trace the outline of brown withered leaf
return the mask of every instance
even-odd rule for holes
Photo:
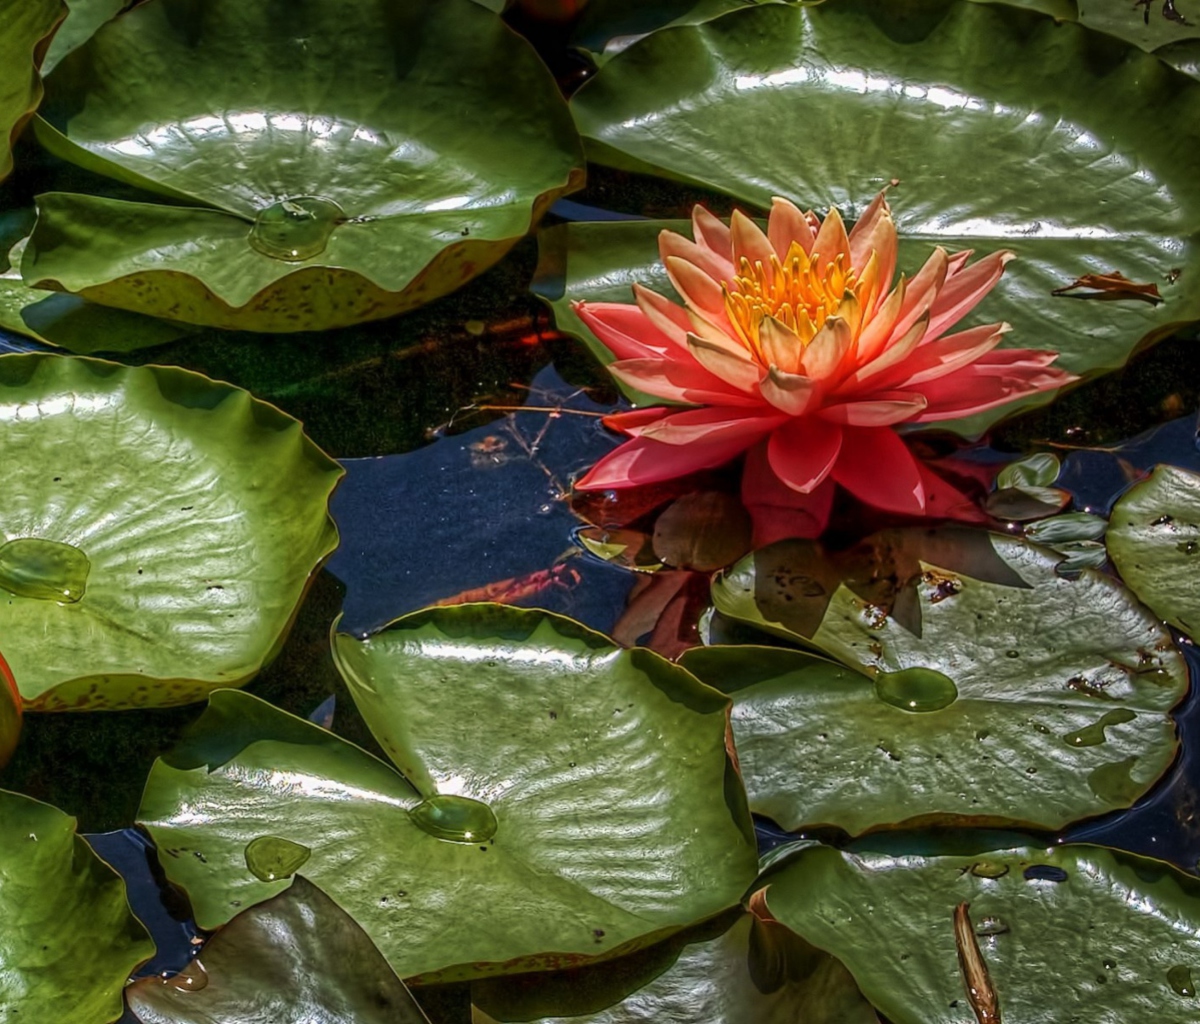
[[[1147,302],[1154,306],[1163,301],[1156,283],[1140,284],[1132,281],[1116,270],[1106,274],[1087,274],[1080,277],[1070,284],[1052,291],[1051,295],[1079,299],[1087,299],[1105,301],[1136,300]],[[1074,294],[1077,289],[1084,289],[1081,293]]]

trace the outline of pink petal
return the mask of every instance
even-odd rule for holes
[[[602,418],[602,422],[606,428],[635,437],[640,432],[640,428],[670,415],[674,410],[659,406],[641,407],[607,415]]]
[[[717,281],[728,280],[734,275],[734,266],[727,257],[719,256],[706,246],[702,246],[673,231],[663,230],[659,236],[659,245],[660,257],[664,263],[672,257],[684,260],[699,268],[702,272]]]
[[[848,236],[851,266],[860,271],[866,267],[871,255],[875,254],[878,264],[879,296],[886,294],[895,272],[897,253],[897,233],[884,190],[879,193],[861,216]]]
[[[722,407],[707,407],[674,412],[632,433],[638,436],[672,445],[687,445],[705,442],[715,438],[743,438],[742,449],[786,422],[787,418],[762,405],[759,411],[750,411],[744,408]]]
[[[877,357],[886,347],[893,334],[895,326],[904,304],[907,286],[905,279],[901,277],[897,285],[867,321],[858,337],[857,346],[857,358],[860,365],[865,365]]]
[[[573,304],[573,311],[617,359],[650,357],[664,353],[672,346],[671,339],[661,332],[642,312],[638,307],[630,304],[577,302]]]
[[[602,459],[580,480],[574,485],[577,490],[597,490],[628,487],[677,478],[701,470],[716,467],[732,459],[752,443],[741,437],[726,436],[712,438],[686,445],[665,444],[648,438],[636,438],[623,444]]]
[[[740,211],[734,211],[730,222],[735,266],[739,267],[742,259],[748,260],[752,267],[757,264],[761,264],[769,284],[773,277],[771,259],[775,252],[767,237],[753,221]]]
[[[838,317],[830,317],[812,340],[804,351],[801,368],[804,374],[819,383],[828,380],[841,365],[842,359],[850,347],[853,338],[847,323]]]
[[[788,373],[772,367],[759,385],[760,393],[771,405],[790,416],[799,416],[804,413],[811,403],[815,395],[814,383],[811,379],[800,375]]]
[[[973,309],[999,281],[1006,264],[1016,257],[1014,253],[1002,250],[985,257],[955,274],[948,276],[930,308],[931,317],[928,336],[930,340],[937,338]]]
[[[833,469],[833,478],[859,499],[878,508],[913,515],[924,515],[925,495],[921,472],[918,464],[905,444],[890,427],[871,428],[847,427],[841,454]]]
[[[801,364],[804,346],[798,335],[784,324],[773,317],[766,317],[759,324],[759,343],[764,358],[768,366],[775,366],[786,373],[796,373]]]
[[[619,380],[643,392],[668,401],[695,404],[726,405],[753,407],[763,404],[759,399],[738,391],[692,360],[685,362],[677,359],[643,358],[616,361],[607,367],[608,371]]]
[[[804,417],[790,420],[771,435],[767,447],[767,455],[771,468],[784,484],[803,493],[811,493],[830,473],[838,459],[842,444],[843,428],[818,418]]]
[[[784,484],[771,468],[767,454],[767,442],[752,447],[747,453],[742,478],[742,502],[750,513],[753,524],[753,544],[756,549],[782,539],[795,537],[812,538],[819,536],[828,524],[835,490],[832,480],[827,479],[806,495]]]
[[[836,389],[836,394],[851,394],[861,390],[867,382],[878,381],[883,373],[891,368],[903,364],[918,347],[926,331],[927,317],[922,315],[902,336],[889,338],[887,348],[876,358],[865,365],[850,376]]]
[[[946,279],[948,263],[947,253],[940,247],[936,247],[933,253],[914,277],[906,284],[904,301],[894,328],[894,333],[902,334],[908,331],[912,325],[930,309]]]
[[[844,255],[847,262],[850,257],[850,249],[849,240],[839,211],[835,207],[830,209],[818,232],[813,245],[813,253],[819,255],[818,266],[818,273],[823,274],[828,266],[836,261],[838,255]]]
[[[951,373],[978,360],[991,351],[1011,328],[1006,324],[989,324],[921,344],[907,359],[893,369],[878,386],[907,387],[925,383]]]
[[[689,350],[697,362],[714,375],[736,389],[753,394],[764,373],[763,369],[745,350],[730,344],[720,344],[695,334],[689,334],[687,339]]]
[[[692,214],[693,233],[696,243],[705,247],[731,264],[733,249],[730,229],[718,218],[705,208],[697,204],[693,207]]]
[[[796,242],[806,254],[811,253],[815,237],[808,217],[788,200],[776,197],[772,201],[772,207],[768,220],[768,237],[772,247],[781,261],[785,260],[792,244]]]
[[[980,360],[948,375],[921,385],[918,389],[928,398],[929,406],[915,421],[923,423],[963,417],[1002,405],[1028,395],[1061,387],[1078,378],[1055,368],[1009,362],[990,363]]]
[[[888,426],[912,419],[926,407],[927,401],[923,395],[900,391],[894,392],[878,392],[869,400],[831,405],[823,407],[818,415],[828,421],[845,425],[863,427],[877,427]]]
[[[633,286],[634,297],[638,307],[655,328],[663,334],[675,346],[686,349],[686,336],[691,327],[690,318],[686,310],[666,297],[635,282]]]
[[[663,261],[672,284],[688,306],[702,313],[724,316],[724,294],[720,283],[694,264],[677,256],[669,256]]]

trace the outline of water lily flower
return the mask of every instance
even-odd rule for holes
[[[896,280],[897,233],[885,195],[881,191],[848,234],[836,208],[823,219],[775,198],[765,234],[749,217],[735,211],[728,226],[701,206],[693,209],[693,241],[668,230],[660,235],[660,256],[683,305],[635,284],[635,304],[578,302],[574,310],[617,358],[608,368],[616,378],[645,393],[687,406],[640,408],[606,418],[607,424],[630,437],[575,484],[580,489],[612,489],[652,483],[722,464],[747,451],[742,497],[750,507],[788,505],[809,511],[817,527],[825,524],[835,482],[863,501],[884,510],[915,515],[943,515],[949,503],[965,499],[914,457],[894,427],[962,418],[1076,379],[1053,366],[1055,351],[996,348],[1010,325],[989,324],[947,334],[998,282],[1013,253],[999,251],[972,263],[970,250],[951,254],[938,247],[914,276]]]

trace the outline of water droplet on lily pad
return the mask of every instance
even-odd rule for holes
[[[1183,965],[1175,965],[1168,970],[1167,975],[1168,984],[1177,995],[1192,998],[1196,997],[1196,989],[1189,968]]]
[[[345,213],[335,201],[316,196],[299,196],[280,200],[259,211],[249,237],[251,247],[272,258],[290,262],[304,261],[323,252],[334,229],[346,221]]]
[[[0,587],[17,596],[67,603],[76,603],[83,597],[91,565],[86,555],[79,549],[69,544],[35,538],[16,538],[0,546]]]
[[[990,879],[997,879],[1008,874],[1011,866],[1002,862],[980,861],[973,864],[970,868],[970,873],[975,876]]]
[[[895,707],[914,713],[936,711],[946,707],[957,699],[958,693],[955,683],[947,676],[937,670],[924,667],[914,667],[894,672],[880,672],[875,678],[875,691],[880,700]]]
[[[999,916],[984,916],[975,925],[975,933],[980,936],[987,937],[992,937],[1009,932],[1009,927]]]
[[[1137,714],[1127,709],[1114,709],[1101,717],[1098,721],[1075,732],[1067,734],[1062,737],[1067,746],[1072,747],[1094,746],[1106,742],[1105,729],[1110,726],[1125,723],[1135,719]]]
[[[271,882],[290,877],[302,866],[306,863],[311,855],[311,850],[307,847],[289,840],[273,836],[261,836],[251,841],[245,848],[244,855],[247,867],[260,881]]]
[[[496,833],[497,823],[491,808],[486,804],[470,798],[456,795],[436,795],[423,801],[408,812],[413,823],[428,834],[440,840],[459,843],[480,843],[491,839]]]

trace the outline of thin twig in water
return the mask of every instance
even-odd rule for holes
[[[955,908],[953,916],[955,938],[960,968],[970,1003],[979,1024],[1001,1024],[998,999],[977,941],[969,913],[969,903],[964,901]]]

